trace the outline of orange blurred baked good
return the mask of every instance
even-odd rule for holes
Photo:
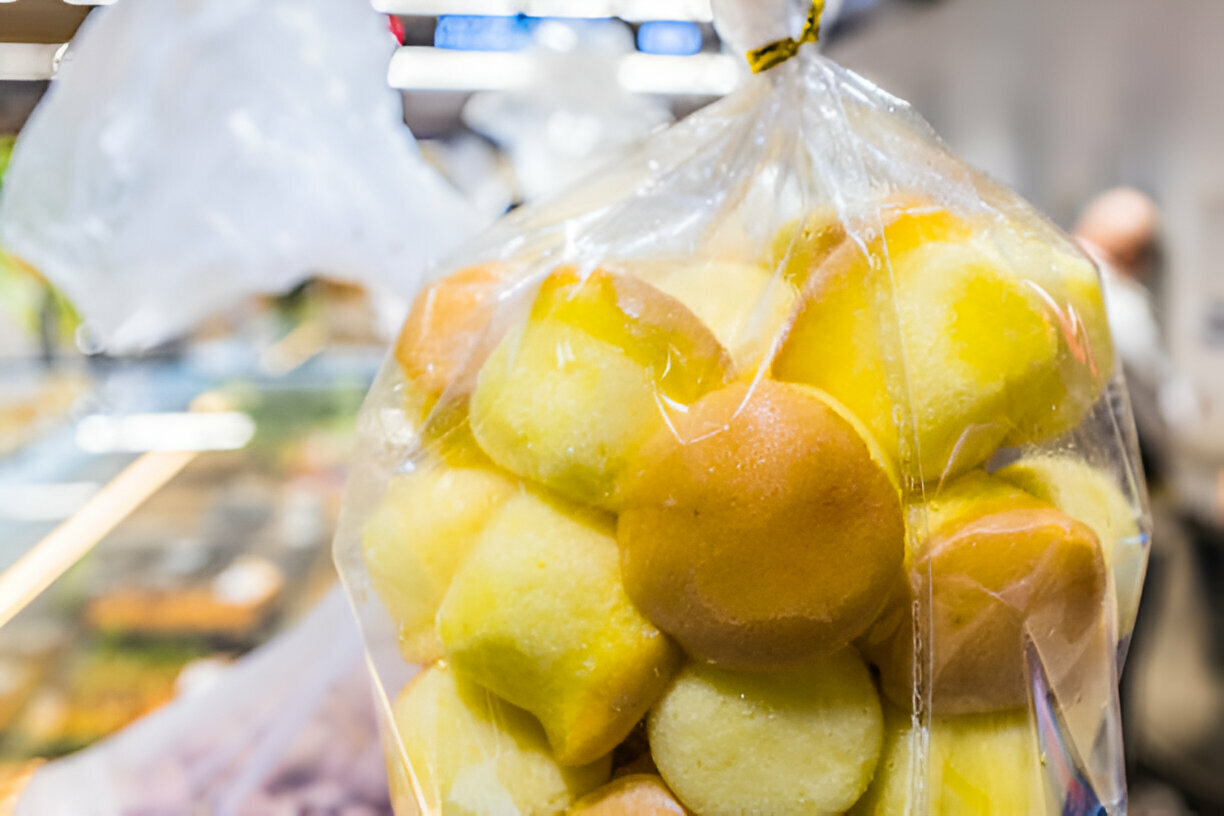
[[[395,355],[405,375],[426,392],[437,396],[466,372],[474,377],[475,371],[467,372],[472,357],[491,320],[498,296],[512,268],[507,264],[491,263],[465,268],[426,287],[415,300],[397,341]]]

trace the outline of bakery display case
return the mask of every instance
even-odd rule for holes
[[[82,749],[164,704],[197,678],[262,644],[302,616],[335,582],[328,548],[338,512],[353,421],[381,352],[353,345],[317,356],[286,373],[271,374],[232,340],[202,343],[176,355],[133,362],[76,360],[50,370],[2,371],[0,377],[18,386],[3,393],[56,394],[62,411],[41,411],[38,423],[12,421],[12,440],[0,465],[0,761],[8,770]],[[58,404],[41,396],[30,396],[41,408]]]

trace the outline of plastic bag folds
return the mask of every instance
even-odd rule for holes
[[[1021,200],[958,160],[904,103],[805,47],[737,92],[650,139],[635,155],[556,198],[505,217],[419,296],[362,414],[360,462],[352,479],[335,555],[361,622],[383,714],[394,800],[400,814],[956,814],[1125,813],[1125,789],[1116,686],[1146,564],[1148,520],[1131,419],[1118,375],[1096,269],[1067,237]]]

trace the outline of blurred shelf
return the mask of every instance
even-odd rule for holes
[[[2,42],[0,46],[0,81],[39,81],[49,79],[53,76],[65,43],[42,43]]]
[[[11,43],[60,44],[70,40],[91,9],[89,5],[70,4],[61,0],[0,0],[0,42]]]
[[[396,50],[388,70],[388,80],[392,87],[408,91],[446,91],[457,92],[518,90],[529,86],[539,78],[536,58],[527,52],[465,52],[422,46],[405,46]],[[633,53],[621,57],[617,71],[622,87],[628,92],[672,95],[721,96],[734,89],[741,79],[740,61],[728,55],[707,53],[684,57]]]
[[[91,365],[93,384],[56,428],[0,460],[0,623],[0,663],[0,767],[32,757],[57,755],[97,740],[172,697],[179,672],[194,660],[241,655],[292,623],[335,581],[329,547],[337,520],[357,410],[384,354],[380,348],[330,349],[287,371],[276,372],[241,343],[229,340],[193,348],[177,358]],[[0,366],[0,394],[13,374]]]
[[[374,8],[386,13],[407,16],[435,16],[453,14],[504,16],[524,15],[534,17],[601,18],[616,17],[629,22],[668,20],[711,22],[712,16],[710,0],[583,0],[579,3],[575,0],[374,0]]]

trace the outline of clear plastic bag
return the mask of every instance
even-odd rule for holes
[[[632,157],[554,200],[505,217],[419,297],[362,413],[359,452],[337,543],[337,561],[360,620],[376,681],[397,813],[464,814],[1072,814],[1126,812],[1116,685],[1145,569],[1149,525],[1131,418],[1114,358],[1097,272],[1069,239],[1018,198],[957,160],[906,104],[805,48],[754,79],[738,92],[652,138]],[[804,8],[744,19],[745,48],[800,30]]]
[[[81,308],[93,333],[112,353],[139,351],[171,338],[250,293],[287,291],[312,273],[344,278],[407,297],[418,287],[425,268],[483,225],[483,219],[423,161],[403,121],[400,99],[386,84],[387,65],[394,43],[384,19],[362,0],[241,0],[217,4],[180,0],[128,0],[90,15],[64,61],[55,82],[18,139],[0,203],[0,244],[41,271]]]

